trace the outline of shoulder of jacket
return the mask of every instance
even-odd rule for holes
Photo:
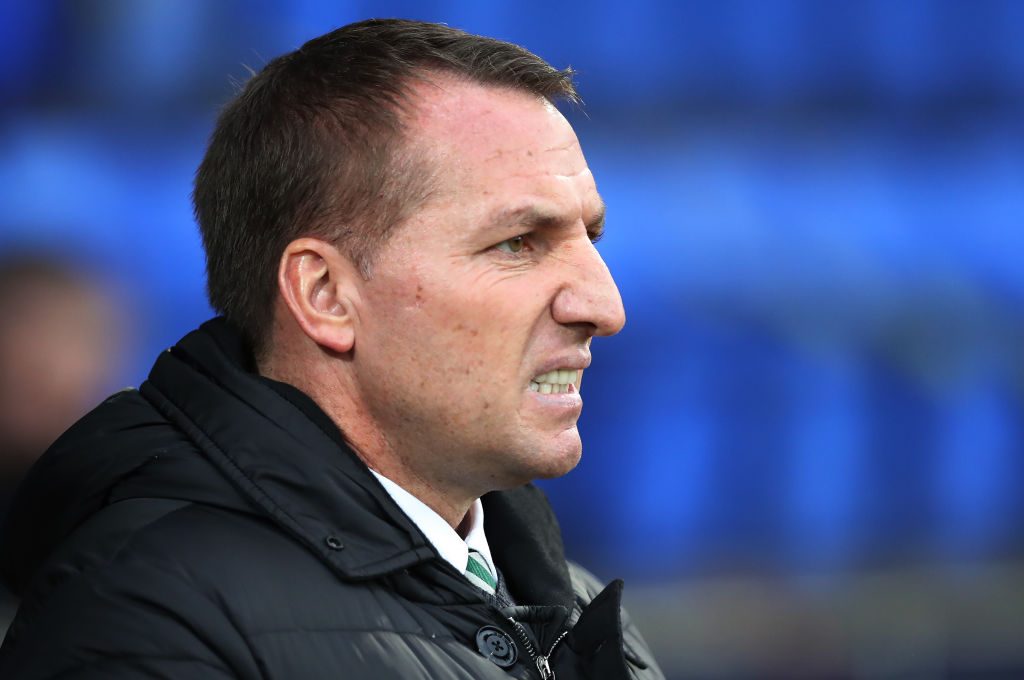
[[[572,587],[577,603],[587,604],[604,589],[605,585],[592,573],[577,563],[567,559]]]

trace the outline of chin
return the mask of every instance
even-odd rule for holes
[[[582,445],[577,429],[573,427],[558,433],[532,437],[528,440],[521,439],[512,446],[504,448],[503,454],[492,449],[490,455],[492,460],[501,460],[503,464],[500,473],[496,468],[490,478],[492,485],[490,490],[515,488],[539,479],[551,479],[563,476],[575,468],[582,456]]]
[[[581,460],[582,454],[582,444],[577,434],[573,441],[557,442],[549,442],[545,451],[538,451],[539,455],[533,461],[535,467],[533,479],[550,479],[563,476],[575,468]]]

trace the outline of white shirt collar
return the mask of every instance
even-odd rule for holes
[[[374,470],[370,469],[394,501],[422,532],[444,560],[450,563],[460,574],[465,572],[470,547],[479,552],[486,560],[491,569],[492,575],[496,573],[484,530],[484,513],[481,501],[476,499],[469,509],[469,528],[464,540],[440,515],[396,483]]]

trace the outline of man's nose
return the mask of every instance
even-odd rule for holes
[[[552,315],[559,324],[584,324],[590,326],[589,335],[609,336],[618,333],[625,324],[625,314],[620,293],[603,259],[590,239],[579,239],[566,247],[571,251],[566,254],[566,280],[553,301]]]

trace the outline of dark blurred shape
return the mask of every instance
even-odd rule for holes
[[[35,252],[0,255],[0,519],[4,514],[22,478],[34,462],[60,434],[90,408],[106,389],[123,337],[117,306],[101,284],[69,263],[53,255]],[[4,590],[0,597],[0,630],[5,629],[13,610],[13,600]]]
[[[7,256],[0,260],[0,430],[0,477],[5,500],[35,459],[100,396],[107,384],[121,334],[114,305],[100,285],[66,263],[45,255],[32,254]]]

